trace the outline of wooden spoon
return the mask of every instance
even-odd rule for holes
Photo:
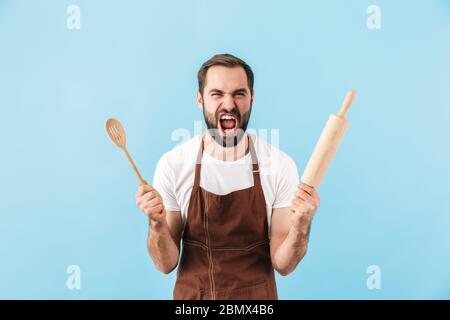
[[[126,137],[124,128],[118,120],[112,118],[108,118],[106,122],[105,127],[107,133],[112,142],[124,152],[134,171],[141,185],[147,185],[148,183],[142,178],[133,161],[126,148]]]

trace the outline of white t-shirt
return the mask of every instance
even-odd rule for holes
[[[184,229],[191,192],[194,183],[195,165],[200,144],[199,135],[177,146],[163,155],[157,164],[154,176],[153,187],[160,193],[167,211],[180,211]],[[291,207],[293,197],[299,183],[299,178],[295,162],[285,153],[253,135],[252,136],[259,165],[261,183],[266,202],[268,223],[270,228],[272,209],[276,208]],[[252,163],[250,151],[238,161],[224,161],[214,158],[204,151],[201,164],[200,187],[214,194],[223,195],[253,186]]]

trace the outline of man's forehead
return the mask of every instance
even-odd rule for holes
[[[238,66],[234,67],[217,66],[213,66],[208,69],[206,76],[206,84],[205,89],[219,89],[225,91],[230,91],[235,90],[241,88],[248,88],[247,76],[244,69]]]

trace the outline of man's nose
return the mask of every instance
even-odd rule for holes
[[[222,105],[225,110],[230,111],[235,108],[235,102],[233,96],[230,94],[225,94],[224,96],[223,105]]]

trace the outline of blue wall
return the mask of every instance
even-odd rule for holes
[[[450,134],[450,2],[443,0],[417,1],[358,0],[340,1],[245,1],[241,0],[151,1],[16,1],[0,0],[0,178],[0,298],[61,298],[65,299],[100,298],[171,299],[175,273],[165,276],[155,269],[146,251],[147,221],[133,201],[138,184],[123,154],[108,141],[103,126],[107,117],[117,117],[126,126],[129,150],[145,178],[151,182],[158,157],[178,143],[171,135],[182,130],[193,136],[195,122],[204,120],[195,102],[196,73],[201,63],[215,53],[230,52],[244,59],[253,67],[256,76],[254,108],[249,128],[267,130],[279,130],[279,147],[294,158],[301,173],[330,113],[337,112],[346,90],[354,87],[358,96],[348,116],[351,125],[319,192],[322,201],[313,225],[308,254],[293,274],[286,277],[277,276],[280,299],[344,298],[375,299],[450,298],[450,145],[447,138]],[[381,30],[367,29],[367,7],[373,4],[381,9]],[[81,268],[81,290],[69,290],[66,284],[70,264]],[[69,30],[67,7],[73,3],[81,8],[81,29]],[[370,264],[381,269],[381,289],[369,290],[366,284]]]

